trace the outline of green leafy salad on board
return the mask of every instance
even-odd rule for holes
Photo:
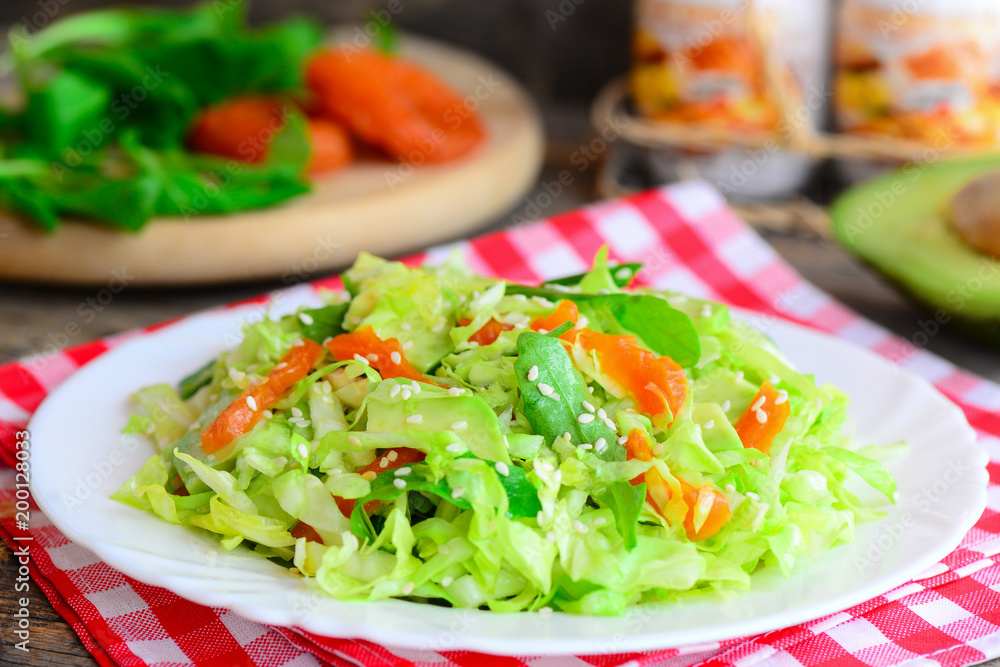
[[[246,326],[243,342],[172,387],[160,384],[139,391],[127,432],[150,438],[159,450],[112,497],[167,521],[215,533],[226,550],[243,545],[307,578],[332,597],[353,600],[396,598],[466,608],[614,615],[633,605],[716,592],[748,591],[754,570],[775,566],[787,574],[793,566],[853,537],[855,524],[885,514],[847,489],[866,484],[891,502],[897,485],[881,461],[896,447],[858,448],[845,433],[849,401],[844,393],[794,369],[766,337],[731,316],[725,305],[652,289],[624,290],[640,266],[609,265],[603,248],[588,273],[530,288],[473,274],[456,258],[439,267],[412,268],[364,254],[344,276],[347,293],[328,293],[325,306]]]

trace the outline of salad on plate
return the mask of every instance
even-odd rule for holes
[[[791,367],[766,336],[732,316],[725,305],[663,290],[625,289],[641,266],[609,264],[604,247],[589,272],[531,287],[475,275],[456,257],[437,267],[412,267],[363,254],[343,276],[345,291],[324,294],[325,305],[247,325],[243,341],[172,387],[162,384],[139,390],[126,432],[147,437],[159,450],[112,497],[167,521],[215,534],[225,549],[247,547],[340,600],[395,599],[461,608],[616,615],[637,604],[747,591],[758,568],[790,569],[853,537],[856,522],[876,520],[895,495],[896,481],[882,462],[903,445],[873,447],[854,442],[848,432],[848,398],[839,390]]]

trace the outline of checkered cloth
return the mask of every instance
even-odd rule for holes
[[[355,665],[389,667],[491,665],[506,667],[573,665],[684,665],[741,666],[759,663],[808,666],[837,665],[967,664],[1000,655],[1000,488],[1000,387],[969,374],[862,319],[804,281],[728,209],[716,192],[701,184],[685,184],[595,205],[559,217],[456,244],[476,271],[526,283],[585,270],[599,246],[609,244],[613,260],[645,262],[639,282],[672,288],[811,325],[872,349],[925,378],[962,407],[991,456],[990,506],[958,549],[920,579],[841,613],[758,636],[694,647],[637,654],[544,658],[500,658],[465,652],[433,652],[378,646],[366,641],[324,638],[293,628],[268,627],[225,610],[200,606],[122,575],[61,535],[36,509],[31,516],[32,559],[29,565],[33,579],[102,665]],[[45,396],[77,368],[138,332],[73,348],[43,360],[25,360],[0,367],[0,453],[11,466],[16,435]],[[0,536],[13,548],[25,533],[16,528],[12,508],[15,498],[13,470],[0,470]],[[451,250],[451,246],[432,249],[407,261],[437,260]],[[5,622],[4,651],[10,650],[11,627]],[[317,282],[314,287],[337,285],[335,278]]]

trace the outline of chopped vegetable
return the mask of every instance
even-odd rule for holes
[[[287,390],[300,380],[307,376],[322,355],[322,349],[316,342],[303,338],[300,344],[292,347],[268,375],[266,380],[251,387],[225,409],[218,417],[201,435],[201,442],[205,452],[211,454],[230,444],[233,440],[249,431],[260,419],[265,411]]]
[[[410,364],[398,339],[392,338],[381,340],[375,333],[373,328],[369,325],[348,333],[340,334],[325,344],[337,361],[357,360],[370,365],[384,378],[394,378],[401,377],[419,381],[425,381],[424,377]]]
[[[306,71],[308,83],[324,113],[344,124],[365,142],[382,148],[396,159],[416,164],[444,162],[464,156],[482,143],[486,133],[478,116],[459,94],[421,67],[377,51],[364,49],[322,50],[311,58]]]
[[[765,453],[770,451],[774,438],[780,433],[791,413],[787,392],[779,392],[769,381],[765,381],[744,413],[735,426],[736,431],[745,447],[753,447]]]

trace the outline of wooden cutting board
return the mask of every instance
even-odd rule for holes
[[[272,208],[229,216],[155,219],[137,234],[115,231],[96,225],[67,219],[55,233],[48,234],[0,212],[0,279],[68,285],[106,285],[115,274],[128,276],[128,287],[208,284],[278,278],[290,284],[351,263],[361,250],[389,257],[465,235],[510,209],[536,181],[544,155],[544,137],[539,115],[525,89],[499,67],[468,52],[407,35],[401,41],[403,55],[430,68],[466,95],[467,106],[476,107],[488,126],[489,138],[476,152],[460,160],[441,165],[409,168],[383,158],[367,158],[316,181],[313,192]]]

